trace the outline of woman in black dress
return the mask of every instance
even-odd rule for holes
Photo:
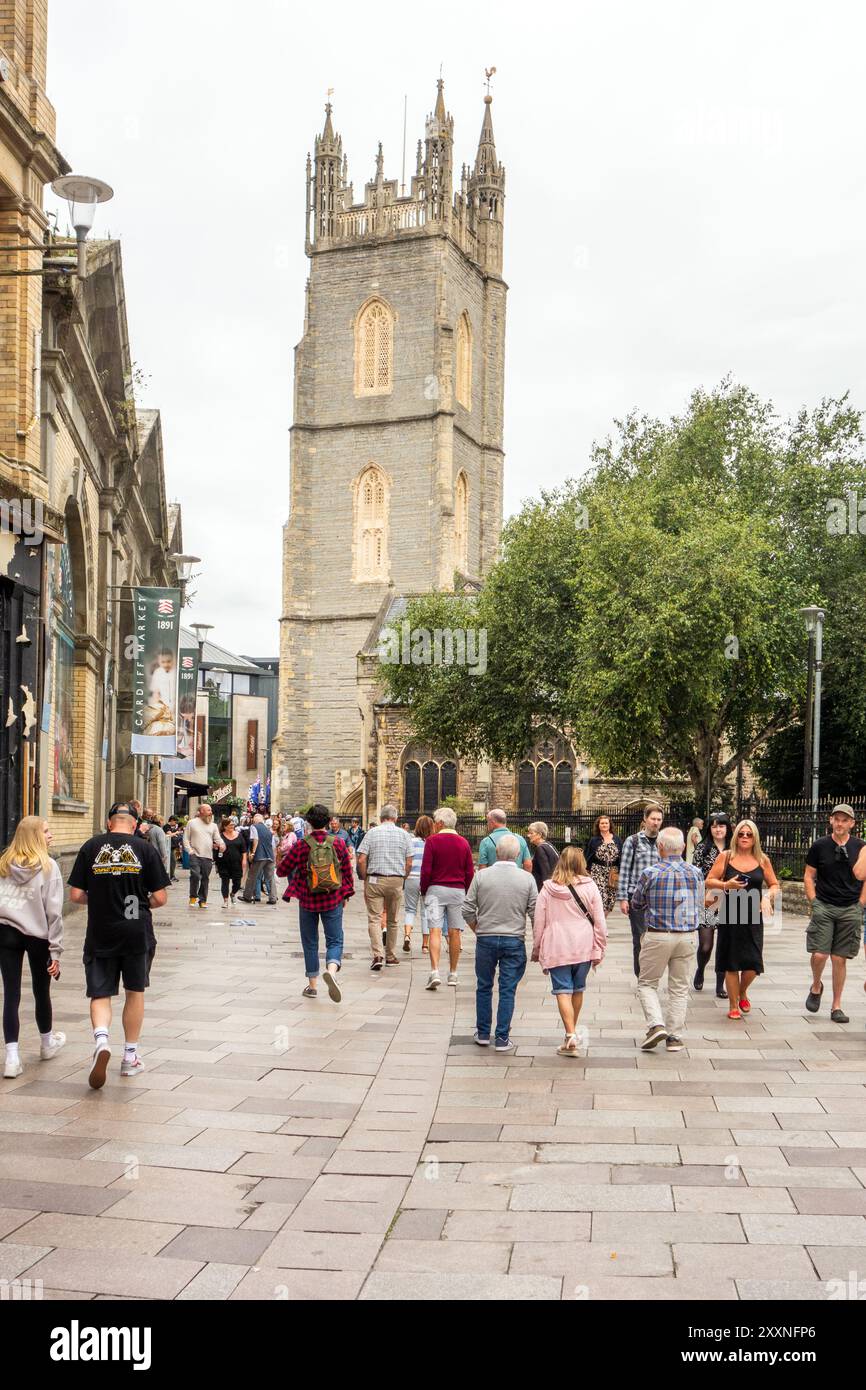
[[[223,911],[229,908],[229,898],[234,905],[235,895],[239,893],[247,861],[247,843],[231,817],[222,817],[220,834],[224,842],[224,848],[219,854],[216,864],[221,883]]]
[[[606,914],[611,911],[615,897],[615,885],[611,884],[611,871],[616,869],[620,861],[622,846],[622,840],[612,832],[611,820],[607,815],[601,815],[597,819],[585,850],[587,869],[600,892]]]
[[[747,991],[756,976],[763,973],[763,914],[764,894],[768,891],[769,906],[772,911],[780,886],[769,859],[762,851],[757,827],[751,820],[743,820],[735,827],[731,850],[718,857],[707,880],[708,902],[718,901],[718,937],[716,951],[716,968],[725,972],[729,1006],[728,1019],[739,1019],[751,1009]]]
[[[706,833],[694,849],[693,865],[701,871],[706,880],[719,855],[730,847],[732,828],[728,815],[723,812],[715,812],[710,816]],[[716,907],[704,905],[700,910],[700,922],[698,933],[697,967],[694,979],[694,987],[697,992],[703,989],[705,969],[712,955],[717,921]],[[716,998],[727,998],[724,972],[716,965]]]

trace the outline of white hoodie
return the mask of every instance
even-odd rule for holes
[[[39,868],[29,868],[13,863],[9,867],[8,875],[0,878],[0,923],[11,925],[24,935],[48,941],[51,960],[58,960],[63,950],[62,941],[63,932],[62,913],[64,892],[62,875],[57,863],[52,860],[47,874]]]

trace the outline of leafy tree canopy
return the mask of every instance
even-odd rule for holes
[[[731,773],[739,754],[749,756],[801,717],[806,675],[806,634],[798,608],[818,601],[828,606],[826,660],[838,666],[839,691],[860,681],[845,710],[849,728],[866,731],[866,687],[862,639],[866,536],[838,519],[851,513],[850,497],[866,499],[861,420],[846,398],[825,401],[787,423],[745,386],[726,380],[712,392],[695,391],[683,416],[663,422],[632,413],[595,449],[588,475],[528,503],[504,528],[501,556],[476,598],[436,593],[411,602],[407,615],[412,628],[476,627],[486,632],[486,665],[382,664],[386,693],[410,706],[417,734],[456,754],[517,761],[531,745],[540,722],[569,730],[584,755],[606,775],[640,777],[688,776],[699,803]]]

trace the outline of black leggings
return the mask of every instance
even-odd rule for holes
[[[223,899],[227,901],[230,891],[234,896],[240,892],[242,879],[242,870],[240,867],[226,871],[219,867],[219,874]]]
[[[702,978],[712,955],[715,935],[715,927],[711,925],[698,927],[698,948],[696,961],[697,969],[696,973]],[[716,971],[717,980],[724,980],[724,973]]]
[[[0,971],[2,978],[4,995],[3,1008],[3,1029],[5,1042],[10,1043],[19,1041],[19,1014],[24,955],[28,957],[34,998],[37,1027],[41,1035],[51,1032],[53,1019],[50,991],[51,978],[47,972],[51,960],[47,941],[26,936],[7,924],[0,924]]]

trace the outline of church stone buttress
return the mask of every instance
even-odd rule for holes
[[[372,713],[370,692],[359,683],[359,659],[387,599],[454,587],[456,577],[483,578],[498,552],[502,513],[504,343],[506,288],[502,273],[505,172],[496,155],[489,94],[474,166],[464,166],[455,192],[453,124],[440,82],[408,191],[386,177],[380,145],[361,199],[356,202],[340,135],[334,132],[331,104],[307,167],[306,249],[310,262],[303,336],[296,349],[289,518],[284,529],[279,728],[274,748],[275,804],[292,807],[310,798],[355,809],[365,772],[372,799],[376,780],[368,752]]]

